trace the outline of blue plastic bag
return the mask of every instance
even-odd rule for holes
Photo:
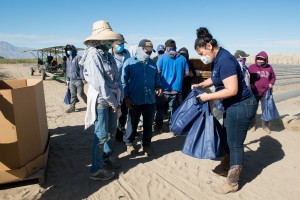
[[[261,119],[264,121],[270,121],[275,119],[280,118],[280,116],[276,107],[273,97],[272,93],[272,89],[269,88],[265,96],[265,98],[263,102],[263,107]]]
[[[215,118],[210,110],[208,102],[203,104],[202,111],[200,115],[193,124],[187,136],[183,147],[182,152],[190,156],[202,159],[213,159],[224,156],[225,154],[226,141],[226,137],[222,127],[216,118]]]
[[[71,93],[69,88],[67,88],[66,94],[64,99],[64,103],[68,105],[71,104]]]
[[[197,118],[200,115],[202,107],[203,102],[199,101],[196,97],[198,95],[202,93],[202,91],[195,87],[193,89],[185,99],[183,102],[176,110],[172,115],[171,122],[171,131],[176,135],[182,135],[187,134],[187,133],[190,129],[193,123]]]

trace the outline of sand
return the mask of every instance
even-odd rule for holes
[[[51,136],[50,150],[47,168],[46,184],[41,186],[34,180],[3,185],[0,186],[0,199],[65,199],[120,199],[149,200],[174,199],[178,200],[201,199],[250,199],[279,200],[284,199],[295,200],[300,198],[300,127],[299,117],[300,113],[300,97],[292,98],[276,104],[282,119],[272,123],[272,134],[266,134],[262,129],[260,123],[258,129],[254,132],[248,132],[245,144],[245,158],[244,167],[240,179],[240,190],[235,193],[224,195],[215,194],[211,189],[212,186],[221,183],[225,178],[215,176],[211,171],[220,161],[214,160],[202,160],[189,157],[181,152],[185,137],[174,137],[169,133],[165,133],[152,137],[154,153],[151,157],[145,157],[142,153],[130,158],[125,152],[125,145],[116,141],[115,153],[120,159],[122,167],[118,171],[118,176],[110,181],[93,181],[88,178],[90,165],[93,130],[83,131],[84,124],[85,106],[83,101],[79,101],[76,113],[66,114],[65,110],[69,107],[63,103],[66,88],[65,84],[52,80],[46,79],[44,85],[48,125]],[[0,79],[14,79],[41,78],[37,75],[30,76],[28,65],[6,65],[2,64],[0,68]],[[292,83],[288,85],[275,87],[274,94],[299,89],[300,83]],[[284,71],[277,68],[278,74]],[[295,73],[300,74],[296,67]]]

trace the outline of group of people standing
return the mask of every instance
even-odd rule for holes
[[[152,152],[151,144],[152,132],[152,124],[155,124],[155,131],[159,133],[163,132],[163,119],[166,111],[170,110],[169,119],[193,87],[204,88],[214,86],[216,91],[209,93],[203,93],[196,97],[202,101],[221,100],[224,110],[224,128],[227,138],[227,153],[220,164],[212,171],[222,176],[228,176],[223,185],[213,188],[214,192],[223,193],[234,192],[238,190],[238,181],[242,169],[244,156],[243,144],[248,130],[255,117],[259,100],[263,99],[266,90],[275,84],[275,75],[273,69],[268,63],[268,58],[265,52],[259,53],[255,59],[255,63],[248,68],[245,64],[247,55],[237,53],[234,58],[226,49],[219,46],[217,40],[211,35],[207,29],[202,27],[197,30],[197,37],[195,41],[195,49],[203,63],[212,65],[212,77],[198,84],[191,84],[191,80],[196,74],[193,66],[189,59],[189,54],[186,48],[177,49],[176,42],[171,39],[167,40],[164,45],[158,45],[156,62],[149,58],[154,51],[153,44],[150,40],[146,39],[141,40],[133,53],[124,48],[125,39],[122,35],[113,31],[108,22],[98,21],[93,24],[92,34],[83,42],[87,47],[82,57],[78,56],[74,46],[66,45],[66,53],[68,57],[68,66],[72,66],[74,70],[67,67],[67,82],[70,86],[72,95],[71,105],[67,112],[69,113],[75,111],[75,105],[78,100],[76,96],[77,91],[87,104],[85,120],[85,129],[94,124],[94,138],[92,148],[92,165],[90,171],[90,180],[109,180],[115,176],[115,172],[106,169],[114,169],[121,168],[117,158],[113,156],[113,137],[123,141],[126,145],[126,150],[129,155],[134,155],[137,150],[133,143],[137,135],[137,128],[142,114],[143,118],[142,151],[149,157]],[[83,85],[86,81],[90,85],[86,96],[83,92]],[[125,123],[130,126],[130,131],[125,130]]]

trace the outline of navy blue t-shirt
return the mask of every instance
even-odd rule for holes
[[[221,47],[213,63],[212,64],[212,71],[211,78],[217,92],[223,89],[224,89],[224,85],[222,81],[227,78],[231,76],[236,75],[238,76],[238,91],[237,95],[223,100],[222,102],[225,109],[232,105],[237,103],[252,96],[253,95],[252,93],[247,86],[242,73],[241,68],[237,60],[228,51],[222,48]]]

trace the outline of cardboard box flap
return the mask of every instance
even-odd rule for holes
[[[22,88],[27,86],[27,81],[25,80],[1,80],[0,83],[0,92],[1,94],[1,90],[12,89]]]

